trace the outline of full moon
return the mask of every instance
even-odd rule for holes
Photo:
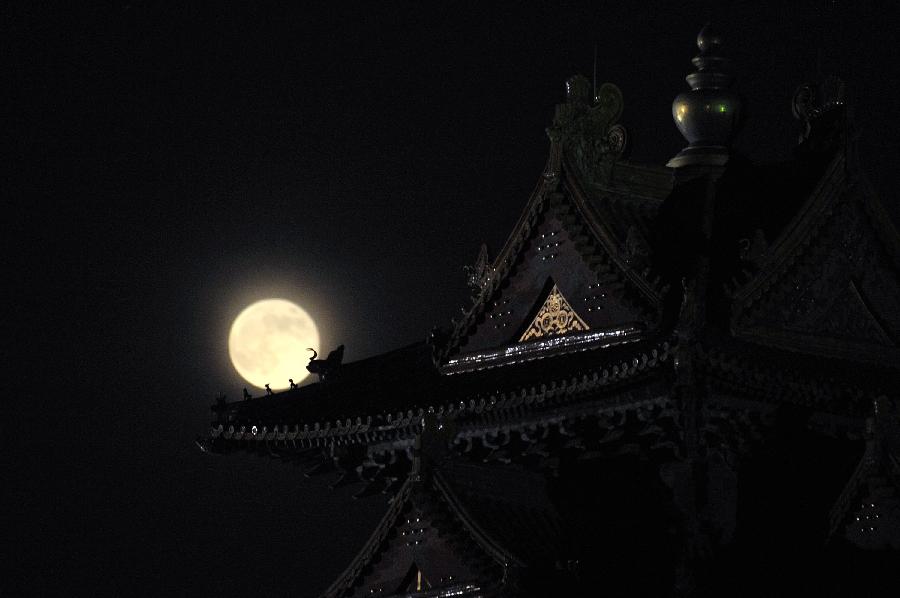
[[[316,325],[307,312],[297,305],[284,299],[267,299],[251,304],[240,313],[231,326],[228,342],[229,354],[234,367],[244,379],[255,387],[262,388],[268,383],[273,390],[289,388],[289,378],[298,383],[309,375],[305,367],[311,354],[306,348],[319,348],[319,335]]]

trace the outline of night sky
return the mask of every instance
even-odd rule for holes
[[[622,88],[633,161],[662,164],[684,145],[670,117],[671,100],[686,87],[696,33],[709,18],[723,31],[748,116],[736,148],[756,161],[787,159],[799,130],[789,111],[795,86],[823,72],[845,78],[866,173],[894,215],[900,215],[896,195],[900,158],[896,52],[897,14],[886,14],[878,3],[806,1],[781,3],[679,2],[662,9],[637,3],[529,4],[527,11],[455,3],[438,8],[378,2],[377,9],[332,3],[277,9],[177,8],[136,1],[73,13],[3,5],[4,91],[12,105],[4,111],[4,253],[13,271],[5,277],[4,360],[7,364],[3,427],[5,492],[14,507],[4,509],[5,559],[16,571],[0,581],[2,594],[247,593],[317,595],[345,568],[385,508],[386,497],[350,500],[359,487],[326,490],[333,477],[304,479],[301,469],[258,457],[202,455],[192,442],[209,424],[209,406],[220,392],[237,401],[244,385],[227,361],[229,323],[253,300],[281,296],[305,306],[320,326],[323,353],[344,342],[348,362],[421,340],[432,326],[447,324],[468,300],[463,266],[474,261],[482,241],[499,250],[542,171],[549,147],[544,131],[572,73],[591,74],[596,44],[598,81],[612,81]]]

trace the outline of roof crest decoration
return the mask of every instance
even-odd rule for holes
[[[573,164],[586,179],[592,182],[608,182],[613,164],[624,152],[627,142],[627,132],[623,125],[617,123],[624,105],[621,89],[611,83],[603,83],[591,99],[591,85],[583,75],[574,75],[566,81],[566,103],[557,105],[552,125],[546,131],[551,141],[560,145]]]

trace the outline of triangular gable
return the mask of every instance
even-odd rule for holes
[[[766,250],[766,256],[758,272],[739,288],[735,290],[732,306],[732,323],[738,325],[751,317],[750,308],[768,298],[768,291],[780,283],[786,284],[785,274],[802,254],[806,245],[804,241],[813,237],[818,231],[824,220],[830,206],[836,201],[845,179],[845,162],[842,155],[834,158],[811,195],[781,234]]]
[[[759,273],[735,293],[732,316],[732,328],[737,337],[801,352],[882,364],[897,367],[900,362],[900,275],[884,242],[884,230],[876,230],[867,208],[867,197],[845,186],[845,158],[838,156],[793,222],[768,251]]]
[[[446,487],[435,480],[431,482],[419,482],[409,478],[394,498],[389,509],[366,544],[340,578],[323,594],[324,598],[353,597],[415,593],[433,589],[445,589],[461,596],[476,592],[487,583],[500,583],[505,565],[518,563],[513,557],[493,549],[493,543],[464,516],[459,513],[454,501],[446,496]]]
[[[850,482],[854,485],[849,487],[845,499],[848,506],[846,514],[837,523],[838,527],[834,532],[842,532],[844,537],[857,546],[869,550],[900,549],[900,498],[897,494],[897,489],[883,471],[879,471],[873,466]]]
[[[878,550],[887,548],[900,549],[900,461],[897,456],[900,451],[900,409],[883,395],[875,400],[873,414],[868,423],[866,433],[866,448],[858,466],[830,512],[830,536],[840,532],[844,537],[857,546],[871,550]]]
[[[467,354],[517,344],[534,319],[536,302],[547,298],[546,281],[553,279],[558,290],[578,316],[579,323],[584,329],[610,332],[628,330],[630,334],[647,323],[656,323],[659,312],[659,296],[644,278],[621,260],[620,249],[605,249],[618,242],[609,231],[599,236],[596,231],[603,223],[587,221],[588,204],[575,200],[577,181],[561,166],[564,184],[553,184],[551,193],[545,189],[537,191],[503,251],[484,272],[479,294],[462,322],[458,323],[445,350],[442,362],[454,354]],[[635,284],[634,279],[639,279],[645,288]]]
[[[559,290],[556,284],[552,284],[552,287],[529,325],[519,338],[519,342],[524,342],[541,338],[561,335],[573,332],[581,332],[589,330],[589,326],[579,315]]]

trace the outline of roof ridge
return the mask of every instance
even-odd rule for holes
[[[404,505],[409,498],[413,485],[412,478],[408,478],[391,500],[391,505],[364,545],[341,575],[321,594],[321,598],[337,598],[340,592],[357,579],[363,568],[365,562],[369,560],[381,544],[386,540],[390,530],[394,526],[402,511]]]
[[[433,479],[436,489],[440,492],[442,497],[454,513],[469,531],[476,543],[499,563],[505,567],[512,565],[521,566],[526,565],[518,557],[505,548],[484,529],[471,514],[448,482],[444,478],[444,474],[436,468],[433,472]]]

